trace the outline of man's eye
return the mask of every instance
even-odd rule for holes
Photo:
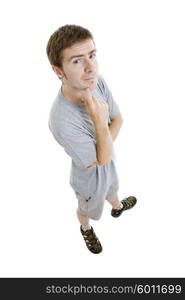
[[[73,63],[74,64],[78,64],[79,61],[80,63],[80,59],[76,59],[78,60],[74,60]]]
[[[96,56],[96,54],[94,53],[90,55],[90,58],[95,58]]]

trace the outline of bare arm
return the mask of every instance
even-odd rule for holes
[[[96,136],[96,142],[97,160],[99,165],[103,165],[109,162],[109,160],[110,160],[113,148],[113,142],[116,138],[117,137],[121,127],[123,123],[123,120],[121,114],[119,114],[114,118],[109,126],[102,128],[103,127],[98,127],[98,124],[95,124]]]
[[[118,133],[120,125],[120,121],[116,116],[115,120],[113,119],[112,123],[109,128],[108,123],[109,113],[108,104],[103,100],[99,101],[94,97],[91,94],[89,89],[87,89],[82,97],[82,101],[84,102],[86,109],[92,120],[93,121],[96,133],[96,151],[97,161],[92,163],[92,164],[85,167],[86,168],[90,168],[96,165],[104,165],[108,163],[110,161],[113,149],[113,141],[116,137]]]
[[[123,123],[123,119],[120,113],[119,115],[118,115],[113,119],[112,120],[111,124],[109,126],[109,130],[113,140],[114,141],[118,135],[119,132],[121,128]]]
[[[113,148],[113,140],[108,126],[103,128],[95,125],[96,137],[96,149],[97,161],[88,166],[86,166],[87,169],[91,168],[97,165],[103,165],[107,164],[110,160]]]
[[[104,130],[95,126],[96,134],[97,138],[97,142],[96,146],[97,156],[98,161],[94,163],[85,168],[90,168],[95,166],[99,164],[99,165],[101,165],[97,162],[100,161],[102,156],[105,160],[106,157],[109,157],[110,152],[112,152],[112,143],[116,138],[123,124],[123,119],[121,115],[119,114],[113,119],[112,120],[111,124]],[[110,137],[111,135],[112,142],[110,141]],[[108,129],[110,134],[108,134],[107,129]],[[105,154],[105,150],[107,150],[106,152]]]
[[[98,165],[102,165],[107,164],[110,160],[112,154],[113,146],[113,142],[111,134],[109,130],[108,126],[104,127],[99,126],[95,124],[96,136],[96,147],[97,159]]]

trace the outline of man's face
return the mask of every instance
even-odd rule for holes
[[[62,78],[64,85],[70,88],[78,90],[82,90],[88,87],[92,90],[96,88],[97,82],[98,70],[98,66],[96,58],[96,49],[92,39],[88,39],[81,42],[76,43],[70,47],[63,50],[62,72],[63,76]]]

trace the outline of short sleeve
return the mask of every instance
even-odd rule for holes
[[[96,152],[96,141],[89,135],[85,133],[81,130],[77,128],[72,128],[74,129],[69,132],[69,128],[68,127],[68,131],[66,134],[63,132],[59,132],[55,137],[61,146],[62,145],[67,154],[72,158],[76,165],[82,168],[84,168],[89,165],[97,161]]]
[[[109,108],[109,113],[110,119],[112,119],[118,115],[119,114],[120,114],[119,106],[118,105],[114,99],[110,90],[103,77],[101,77],[103,76],[99,77],[99,86],[104,96],[106,101],[108,102]]]

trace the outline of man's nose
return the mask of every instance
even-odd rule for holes
[[[92,72],[93,71],[95,67],[93,61],[89,59],[86,59],[84,68],[86,72]]]

